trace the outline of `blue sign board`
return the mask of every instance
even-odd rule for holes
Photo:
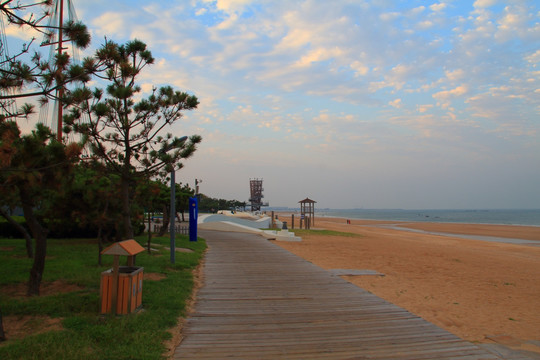
[[[198,209],[198,199],[195,197],[191,197],[193,198],[189,198],[189,240],[192,241],[197,241],[197,231]]]

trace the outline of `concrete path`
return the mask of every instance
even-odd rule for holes
[[[204,284],[198,294],[194,312],[188,318],[183,331],[185,338],[175,352],[174,359],[428,359],[501,359],[490,352],[453,335],[395,305],[389,303],[327,271],[296,256],[257,235],[214,231],[200,231],[199,235],[207,240],[209,247],[203,272]]]

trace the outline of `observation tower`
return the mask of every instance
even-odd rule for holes
[[[259,179],[255,178],[256,179],[250,179],[250,196],[249,200],[251,207],[251,211],[260,211],[262,206],[268,206],[268,203],[263,203],[262,199],[264,198],[263,191],[263,179]]]

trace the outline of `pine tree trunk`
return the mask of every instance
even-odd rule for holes
[[[35,252],[33,265],[30,271],[30,275],[27,294],[30,296],[38,296],[40,291],[40,286],[44,270],[47,245],[47,236],[48,230],[40,224],[34,212],[34,205],[29,194],[21,187],[19,191],[21,199],[24,215],[31,232],[35,240]]]
[[[34,260],[32,268],[30,272],[30,276],[27,295],[32,296],[39,296],[40,292],[40,287],[43,275],[45,264],[47,241],[46,232],[45,232],[33,237],[36,239],[36,244]]]
[[[162,227],[158,235],[160,237],[164,236],[168,229],[169,225],[169,210],[168,206],[164,205],[163,208],[163,220]]]
[[[33,256],[33,252],[32,239],[30,235],[27,230],[10,216],[4,209],[0,208],[0,214],[22,234],[25,239],[26,249],[28,258],[32,258]]]
[[[102,229],[106,226],[101,218],[98,222],[99,225],[98,230],[98,252],[99,250],[98,257],[98,265],[102,267],[102,255],[101,253],[104,247],[104,229]],[[109,200],[107,197],[106,202],[102,214],[103,218],[106,218],[109,205]]]
[[[130,206],[129,185],[129,181],[126,179],[122,179],[121,189],[122,203],[122,208],[123,230],[123,239],[133,239],[134,235],[133,228],[131,222],[131,210]]]
[[[3,325],[3,319],[1,309],[0,310],[0,342],[5,341],[6,339],[6,338]]]
[[[98,229],[98,233],[97,237],[98,243],[98,265],[101,266],[102,266],[102,255],[101,253],[103,249],[102,234],[102,226],[100,225]]]
[[[147,249],[149,254],[151,254],[151,247],[152,233],[151,224],[152,226],[150,210],[148,213],[148,238]]]

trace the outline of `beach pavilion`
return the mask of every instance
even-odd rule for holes
[[[304,198],[306,199],[299,201],[301,210],[300,212],[301,216],[300,221],[300,228],[302,228],[302,223],[304,223],[304,225],[305,229],[309,229],[313,224],[314,226],[314,213],[315,205],[313,205],[317,202],[313,200],[308,198]]]

